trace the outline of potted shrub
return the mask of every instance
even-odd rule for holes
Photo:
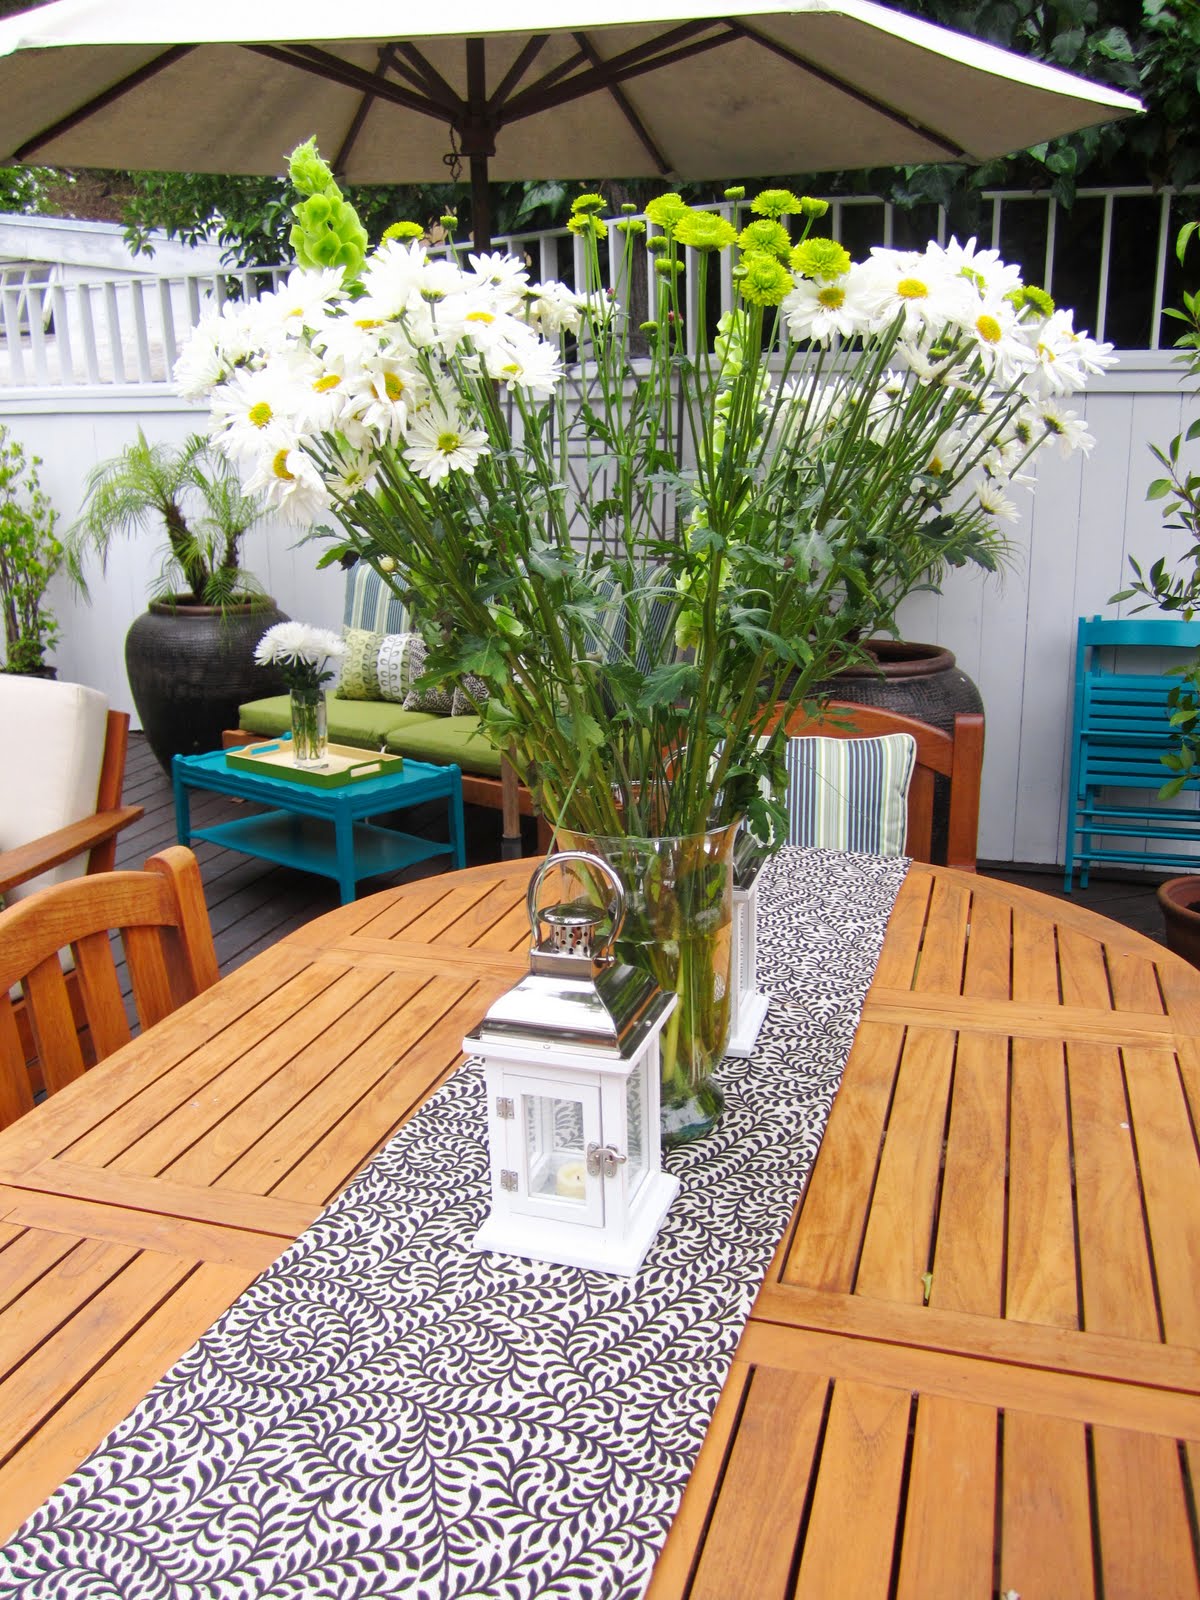
[[[3,615],[5,647],[4,672],[52,678],[56,670],[46,662],[46,653],[56,644],[60,629],[53,612],[44,601],[51,580],[64,564],[64,547],[55,534],[57,515],[39,482],[40,457],[28,457],[20,441],[0,424],[0,611]]]
[[[167,536],[162,566],[152,587],[148,611],[135,620],[126,638],[126,664],[132,696],[151,748],[168,773],[174,753],[191,754],[220,747],[222,730],[236,726],[238,707],[244,700],[284,689],[281,679],[265,689],[262,669],[254,663],[254,648],[266,628],[286,619],[240,562],[240,539],[264,515],[263,501],[243,491],[224,459],[212,453],[204,436],[194,434],[180,446],[148,442],[140,429],[136,441],[115,458],[99,464],[89,475],[83,512],[67,536],[67,558],[78,575],[85,552],[95,551],[104,566],[113,539],[158,526]]]

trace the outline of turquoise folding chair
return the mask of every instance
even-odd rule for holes
[[[1078,866],[1081,887],[1087,887],[1090,865],[1099,863],[1178,868],[1200,867],[1200,855],[1181,847],[1200,842],[1200,813],[1156,799],[1156,791],[1172,776],[1161,758],[1178,744],[1167,698],[1180,679],[1156,665],[1143,672],[1125,670],[1129,660],[1123,656],[1120,672],[1109,665],[1108,649],[1177,651],[1180,666],[1200,648],[1200,622],[1184,622],[1161,618],[1079,619],[1078,625],[1064,886],[1069,893]],[[1150,791],[1142,800],[1113,798],[1113,791]],[[1148,840],[1162,840],[1176,846],[1175,850],[1145,850]],[[1200,790],[1200,778],[1188,789]]]

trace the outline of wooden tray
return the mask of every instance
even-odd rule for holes
[[[323,764],[316,766],[298,766],[293,759],[291,738],[286,738],[226,751],[227,766],[257,774],[322,788],[334,788],[383,776],[396,776],[403,770],[403,756],[368,752],[361,749],[331,743],[327,745]]]

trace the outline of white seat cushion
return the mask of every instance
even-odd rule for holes
[[[104,694],[82,685],[0,674],[0,722],[5,744],[5,760],[0,775],[0,852],[25,844],[95,813],[105,741],[108,704]],[[8,900],[20,899],[49,884],[80,875],[87,866],[84,854],[8,892]]]

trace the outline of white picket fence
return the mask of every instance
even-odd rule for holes
[[[1177,214],[1173,197],[1130,188],[1080,196],[1094,207],[1080,259],[1064,258],[1064,240],[1078,241],[1080,225],[1043,196],[990,196],[991,243],[1011,260],[1010,237],[1021,236],[1026,275],[1048,279],[1060,293],[1068,275],[1094,310],[1077,320],[1099,332],[1139,320],[1147,335],[1078,404],[1098,442],[1090,457],[1043,459],[1035,491],[1016,491],[1021,510],[1010,569],[1001,580],[953,572],[941,595],[910,596],[900,615],[906,636],[937,641],[951,649],[983,693],[988,719],[979,855],[986,860],[1046,863],[1062,860],[1075,626],[1078,615],[1114,611],[1108,597],[1125,584],[1129,555],[1146,562],[1173,548],[1156,505],[1144,499],[1154,467],[1148,446],[1168,440],[1195,413],[1166,348],[1173,334],[1160,331],[1160,309],[1171,302],[1171,242]],[[204,423],[204,411],[175,397],[167,374],[188,327],[250,275],[208,273],[128,278],[76,285],[32,280],[0,284],[0,419],[43,459],[42,479],[65,524],[76,518],[90,466],[119,452],[141,426],[151,438],[180,439]],[[113,551],[106,574],[92,573],[90,608],[57,579],[54,597],[65,635],[56,654],[61,676],[95,684],[117,705],[132,710],[123,664],[123,634],[144,605],[147,580],[157,569],[157,538],[147,534]],[[314,545],[297,545],[297,531],[268,525],[248,538],[245,559],[288,614],[336,628],[340,623],[342,579],[336,571],[316,572]],[[841,200],[830,213],[831,232],[907,244],[917,222],[875,202]],[[536,275],[572,277],[578,241],[563,230],[514,237]],[[1131,215],[1142,218],[1133,235],[1141,263],[1136,317],[1130,312],[1130,275],[1124,255],[1130,245]]]

